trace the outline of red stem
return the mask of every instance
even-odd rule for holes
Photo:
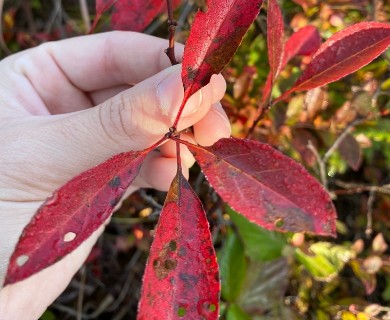
[[[171,129],[175,131],[177,130],[177,126],[183,111],[186,103],[191,95],[189,89],[186,93],[186,90],[184,93],[184,97],[182,103],[180,107],[177,115],[175,119],[174,123],[171,128]]]
[[[178,172],[182,172],[181,156],[180,153],[180,143],[177,139],[176,141],[176,145],[177,161],[177,170]],[[178,139],[180,140],[179,137]]]
[[[183,144],[187,146],[196,146],[196,145],[192,143],[185,140],[180,139],[180,137],[172,135],[170,138],[171,140],[175,141],[180,144]]]
[[[167,134],[165,135],[159,140],[151,146],[146,149],[146,150],[150,150],[150,151],[154,149],[160,145],[162,143],[170,138]]]

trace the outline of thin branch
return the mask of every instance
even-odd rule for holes
[[[156,210],[162,210],[162,208],[163,206],[159,203],[152,197],[146,193],[144,189],[140,189],[139,192],[139,194],[143,200],[147,202],[147,204],[151,206]]]
[[[319,166],[320,175],[321,181],[327,191],[328,189],[328,183],[326,169],[326,164],[330,157],[336,150],[344,140],[357,124],[359,124],[366,119],[358,118],[350,123],[343,131],[340,135],[334,142],[329,149],[328,149],[323,157],[321,157],[318,151],[310,140],[307,147],[307,148],[312,151],[316,159]]]
[[[323,157],[322,160],[326,163],[330,157],[336,150],[344,140],[347,136],[354,128],[357,125],[364,121],[365,119],[358,118],[350,123],[344,130],[339,137],[335,140],[333,144],[327,151]]]
[[[189,15],[192,11],[194,6],[194,0],[189,0],[185,2],[185,5],[181,12],[180,16],[177,23],[178,25],[176,29],[176,32],[180,32],[182,27],[183,27]]]
[[[88,10],[88,6],[86,2],[86,0],[79,0],[79,4],[81,13],[82,19],[84,26],[86,35],[91,29],[91,25],[90,18]]]
[[[156,19],[145,29],[143,33],[151,35],[155,33],[156,30],[160,28],[160,27],[164,22],[165,24],[167,20],[167,16],[166,14],[162,14]]]
[[[272,105],[271,104],[271,94],[270,97],[267,98],[268,102],[269,103],[265,103],[265,101],[261,101],[258,107],[258,114],[252,125],[249,130],[247,134],[246,138],[249,139],[251,138],[253,133],[259,122],[263,119],[265,115],[270,109]]]
[[[81,277],[79,290],[77,302],[77,315],[76,319],[78,320],[82,320],[83,306],[84,295],[84,291],[86,279],[86,269],[85,264],[81,269],[80,271]]]
[[[345,189],[346,190],[337,190],[333,192],[336,194],[350,194],[361,193],[369,191],[369,197],[367,201],[367,222],[366,229],[365,233],[367,238],[371,237],[373,231],[372,226],[373,220],[372,216],[373,212],[373,207],[375,199],[377,193],[381,193],[385,194],[390,195],[390,184],[379,186],[364,185],[352,183],[346,183],[336,179],[335,184]]]
[[[370,185],[366,185],[351,183],[346,183],[342,181],[338,180],[334,180],[335,184],[346,190],[336,190],[335,193],[338,194],[351,194],[367,192],[372,192],[385,194],[390,195],[390,184],[382,185],[383,186]]]
[[[170,60],[172,65],[174,65],[178,64],[178,63],[175,57],[174,41],[175,31],[177,24],[178,23],[174,20],[173,13],[173,9],[172,0],[167,0],[168,20],[169,41],[169,46],[165,51],[165,52]]]
[[[311,150],[315,157],[319,166],[320,175],[321,181],[326,190],[328,190],[328,183],[326,171],[326,165],[322,158],[321,157],[318,151],[311,141],[309,140],[307,147],[310,151]]]
[[[82,314],[82,319],[84,320],[95,319],[107,309],[107,307],[111,305],[115,300],[114,296],[110,294],[108,294],[102,301],[94,312],[90,314]],[[64,305],[55,303],[52,306],[53,308],[65,313],[66,313],[74,317],[77,317],[77,313],[74,309]]]
[[[127,274],[124,284],[117,298],[105,311],[107,312],[111,312],[117,309],[124,300],[126,297],[130,289],[134,279],[134,273],[130,271],[133,269],[133,268],[138,262],[142,255],[142,251],[138,249],[137,250],[133,255],[131,259],[127,265],[125,269],[125,273]]]
[[[27,1],[22,1],[22,8],[24,12],[28,24],[29,30],[29,32],[33,35],[35,35],[37,33],[37,29],[35,24],[32,12],[31,4],[31,0]]]
[[[376,0],[372,0],[372,5],[371,3],[372,9],[372,19],[373,21],[377,21],[378,19],[378,15],[377,11],[378,5],[378,1]]]
[[[52,0],[52,3],[54,7],[51,13],[45,29],[45,33],[50,34],[50,33],[57,18],[60,15],[61,11],[61,1],[63,0]]]
[[[369,197],[367,201],[367,223],[365,232],[366,238],[370,239],[373,231],[372,227],[372,223],[373,219],[372,220],[373,207],[375,199],[375,195],[376,195],[375,191],[370,190]]]

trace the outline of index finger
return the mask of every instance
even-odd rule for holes
[[[135,84],[148,78],[171,65],[169,60],[164,51],[168,45],[168,40],[133,32],[114,31],[98,34],[78,37],[61,41],[48,43],[43,47],[51,56],[61,70],[73,85],[84,91],[93,91],[125,84]],[[179,44],[175,46],[177,59],[180,59],[183,52],[184,46]]]

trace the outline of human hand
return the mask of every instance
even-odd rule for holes
[[[183,90],[180,77],[180,66],[169,67],[169,61],[163,51],[168,41],[140,34],[127,32],[112,32],[49,43],[11,56],[0,62],[0,220],[0,287],[3,282],[8,262],[21,233],[43,201],[56,189],[78,174],[121,152],[145,149],[160,139],[172,124],[183,96]],[[77,270],[82,265],[103,229],[102,226],[76,250],[52,266],[21,282],[0,289],[0,320],[37,319],[65,288]],[[183,133],[180,138],[208,146],[220,138],[230,136],[229,122],[219,103],[225,91],[225,82],[221,76],[213,76],[210,83],[189,99],[177,128],[181,130],[193,126],[195,134]],[[176,172],[175,142],[168,141],[148,157],[127,195],[140,187],[150,187],[162,190],[167,190]],[[188,168],[195,162],[187,148],[182,147],[181,154],[184,174],[188,176]],[[182,52],[183,48],[177,45],[177,51]]]

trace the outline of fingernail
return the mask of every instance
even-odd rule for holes
[[[176,65],[169,68],[169,75],[157,85],[157,96],[159,100],[161,113],[166,116],[174,118],[179,110],[181,104],[184,96],[184,90],[181,78],[181,65]],[[193,95],[188,101],[183,111],[182,116],[184,117],[190,115],[194,113],[199,109],[202,99],[202,95],[200,91]]]

